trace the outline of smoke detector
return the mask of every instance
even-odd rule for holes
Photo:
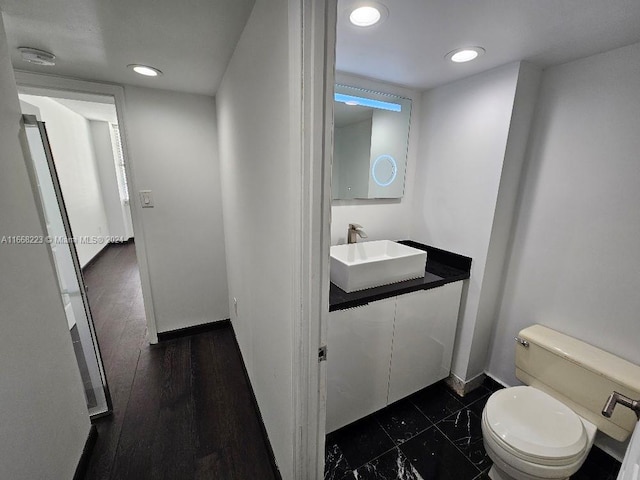
[[[51,66],[55,65],[55,55],[49,52],[29,47],[19,47],[18,49],[21,53],[22,59],[27,62],[39,65],[46,66]]]

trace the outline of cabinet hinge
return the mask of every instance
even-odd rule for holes
[[[327,345],[320,347],[318,353],[318,360],[319,362],[324,361],[326,361],[327,357]]]

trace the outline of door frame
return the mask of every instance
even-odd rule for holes
[[[15,70],[15,79],[19,92],[21,87],[54,91],[70,92],[83,94],[109,96],[114,97],[116,109],[127,178],[127,182],[130,195],[130,206],[135,239],[136,237],[135,247],[140,277],[147,328],[147,339],[149,343],[154,344],[158,342],[153,298],[144,230],[143,226],[141,206],[135,194],[137,192],[135,176],[133,165],[135,161],[130,153],[128,142],[124,88],[120,85],[87,81],[50,75],[37,74],[23,71]]]
[[[331,203],[330,189],[333,136],[333,100],[337,11],[337,0],[289,0],[291,131],[291,153],[294,165],[299,161],[299,169],[292,177],[292,195],[300,199],[300,204],[292,210],[292,223],[299,228],[295,233],[294,272],[292,289],[294,302],[293,348],[294,440],[293,451],[294,478],[301,480],[322,479],[324,474],[324,463],[326,404],[326,362],[320,362],[318,356],[320,347],[325,345],[329,310],[329,259]]]

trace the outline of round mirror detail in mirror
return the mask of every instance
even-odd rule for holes
[[[397,175],[397,163],[393,157],[385,154],[378,157],[376,159],[372,164],[371,173],[373,179],[376,184],[382,187],[386,187],[392,184]]]

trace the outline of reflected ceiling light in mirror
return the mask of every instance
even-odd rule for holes
[[[153,77],[157,76],[162,75],[162,72],[158,69],[149,66],[138,64],[131,64],[126,67],[130,68],[137,73],[144,76]]]
[[[373,108],[397,112],[402,112],[402,105],[395,103],[382,101],[339,93],[334,93],[334,100],[337,102],[344,103],[351,106],[360,106]]]
[[[476,46],[472,47],[466,47],[454,50],[446,54],[445,58],[455,63],[463,63],[471,61],[477,58],[485,53],[485,49],[481,47]]]

